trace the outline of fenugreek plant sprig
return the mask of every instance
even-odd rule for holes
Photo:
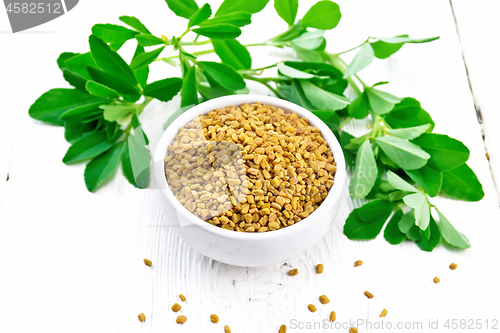
[[[252,80],[269,88],[277,97],[289,100],[306,108],[323,120],[337,136],[343,148],[347,163],[353,171],[349,189],[352,198],[372,200],[350,213],[343,231],[349,239],[374,239],[385,226],[384,237],[392,245],[410,239],[425,251],[432,251],[442,239],[456,248],[469,248],[470,244],[466,237],[457,231],[429,199],[440,194],[459,200],[478,201],[484,196],[481,184],[468,164],[469,150],[461,142],[446,135],[432,133],[434,122],[418,101],[410,97],[399,98],[378,88],[387,81],[368,85],[356,74],[375,60],[388,58],[408,43],[427,43],[439,37],[417,39],[404,35],[389,37],[370,37],[355,47],[335,54],[327,52],[324,31],[335,28],[341,19],[340,7],[332,1],[322,0],[313,5],[301,19],[297,20],[298,0],[274,0],[276,13],[289,25],[288,30],[261,43],[243,45],[236,39],[241,33],[241,27],[251,24],[252,15],[258,13],[268,4],[269,0],[224,0],[214,14],[208,2],[201,7],[193,0],[165,0],[173,14],[187,19],[187,27],[176,36],[153,35],[143,23],[133,16],[121,16],[120,20],[129,27],[111,24],[96,24],[89,39],[90,53],[62,53],[57,61],[65,79],[74,89],[51,89],[34,102],[29,111],[31,118],[65,127],[65,139],[72,144],[63,159],[66,164],[88,161],[84,175],[88,191],[95,191],[111,176],[121,163],[124,175],[131,184],[139,188],[148,187],[150,158],[147,136],[141,130],[139,117],[148,103],[155,99],[166,102],[181,93],[181,108],[175,115],[179,115],[193,105],[219,96],[248,93],[245,80]],[[248,47],[265,46],[293,49],[301,61],[283,61],[260,68],[252,68],[252,59]],[[182,75],[153,82],[148,81],[149,67],[154,62],[163,62],[180,68]],[[341,129],[353,119],[368,119],[370,131],[359,137],[354,137]],[[138,44],[131,63],[125,62],[118,52],[125,42]],[[204,61],[199,58],[214,52],[220,57],[220,62]],[[269,68],[276,68],[279,76],[267,78],[261,74]],[[343,62],[342,55],[347,52],[358,52],[350,63]],[[355,99],[346,97],[347,86],[353,92]],[[162,57],[166,49],[173,55]],[[202,49],[191,52],[193,47]]]

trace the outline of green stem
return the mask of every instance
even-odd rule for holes
[[[211,43],[211,40],[209,40],[197,42],[195,38],[195,41],[191,42],[181,42],[181,45],[186,46],[191,46],[206,45]]]
[[[350,122],[353,118],[352,117],[348,117],[344,119],[339,125],[339,130],[340,130]]]
[[[326,53],[331,64],[335,67],[343,74],[345,73],[346,67],[347,67],[345,63],[339,56],[334,54]],[[346,78],[346,79],[351,87],[354,91],[357,96],[361,95],[361,93],[362,93],[357,84],[351,76],[350,76]]]
[[[337,53],[333,54],[336,55],[337,55],[337,56],[342,54],[347,53],[356,49],[363,46],[365,44],[369,41],[370,37],[369,38],[359,45],[350,49]]]

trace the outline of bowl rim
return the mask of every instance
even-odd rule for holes
[[[327,210],[327,206],[334,206],[341,200],[347,173],[345,160],[341,146],[336,137],[326,124],[310,111],[294,103],[271,96],[252,94],[240,94],[220,97],[203,102],[191,108],[176,118],[163,133],[158,142],[154,158],[155,177],[161,177],[155,181],[161,183],[160,191],[173,206],[175,210],[190,222],[189,226],[193,225],[208,233],[214,234],[221,237],[244,241],[280,237],[285,237],[289,234],[299,232],[314,222],[314,217]],[[256,102],[283,109],[290,112],[296,112],[299,116],[309,118],[310,124],[320,129],[322,135],[332,151],[337,165],[337,169],[334,180],[335,182],[322,204],[306,218],[290,226],[269,232],[255,233],[238,232],[224,229],[210,224],[201,219],[193,214],[179,202],[170,189],[165,176],[163,159],[167,156],[167,149],[180,128],[199,115],[207,113],[215,109],[233,105],[238,106],[245,103],[251,104]]]

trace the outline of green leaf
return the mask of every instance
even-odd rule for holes
[[[107,140],[111,142],[116,142],[121,136],[124,132],[120,128],[121,125],[116,122],[108,122],[106,121],[104,128],[104,129],[106,133]]]
[[[372,111],[377,114],[382,115],[390,112],[394,108],[395,104],[399,103],[402,99],[383,91],[377,90],[373,88],[366,88],[366,93],[368,97]]]
[[[465,249],[470,248],[471,245],[467,237],[455,229],[452,225],[440,211],[436,208],[439,218],[439,228],[441,232],[443,239],[450,245],[458,248]]]
[[[299,36],[307,31],[307,27],[304,27],[301,20],[298,21],[298,22],[291,26],[288,30],[281,34],[275,37],[275,40],[279,42],[283,42],[290,41]]]
[[[149,74],[149,68],[150,67],[146,66],[144,68],[138,69],[133,70],[133,72],[136,77],[138,82],[141,87],[145,87],[146,86]],[[136,50],[132,59],[132,62],[138,57],[142,54],[146,53],[145,52],[145,48],[140,45],[137,45]]]
[[[346,107],[349,103],[348,99],[343,96],[337,95],[330,92],[326,91],[311,83],[307,81],[302,81],[301,84],[306,97],[317,109],[334,111],[342,109]]]
[[[73,143],[68,150],[63,159],[64,164],[69,164],[83,161],[94,157],[108,150],[113,146],[113,142],[107,140],[106,132],[102,131],[96,131],[88,134],[82,137]]]
[[[131,16],[120,16],[119,19],[126,24],[138,31],[144,34],[151,34],[151,33],[144,25],[140,20],[135,17]]]
[[[198,24],[200,26],[206,26],[219,24],[224,23],[233,25],[238,27],[242,27],[251,23],[251,13],[247,12],[240,11],[234,12],[215,17],[211,19],[205,21]]]
[[[409,38],[408,35],[400,35],[402,36],[390,37],[374,37],[374,38],[389,44],[411,43],[424,43],[433,41],[438,39],[441,37],[421,38]]]
[[[148,85],[144,88],[144,94],[147,96],[153,97],[161,101],[166,102],[170,101],[174,96],[178,94],[182,87],[182,79],[173,77],[153,82]]]
[[[134,133],[136,136],[140,136],[142,134],[143,138],[144,139],[140,141],[144,143],[144,145],[148,145],[149,144],[149,140],[146,134],[143,130],[138,117],[136,113],[134,113],[131,118],[131,122],[132,126],[134,129]]]
[[[421,230],[425,230],[429,224],[430,214],[430,208],[427,199],[425,195],[421,193],[413,193],[415,194],[410,194],[404,197],[403,200],[405,204],[414,209],[416,224]]]
[[[92,34],[99,38],[107,43],[121,43],[134,38],[138,33],[138,32],[128,29],[122,26],[110,24],[97,24],[92,27]]]
[[[434,126],[434,122],[428,113],[421,108],[420,102],[412,98],[405,98],[398,104],[396,104],[390,113],[385,115],[384,119],[390,127],[395,128],[403,128],[419,126],[420,125],[431,124],[431,130]]]
[[[196,67],[189,67],[189,68],[185,75],[184,75],[182,88],[181,93],[181,107],[185,107],[190,105],[194,105],[198,104],[198,100],[196,78]]]
[[[340,122],[340,120],[338,116],[335,112],[329,111],[315,110],[311,112],[322,120],[332,131],[333,132],[337,130],[339,126]]]
[[[393,245],[399,244],[405,240],[406,238],[406,234],[402,233],[399,228],[398,224],[403,216],[403,212],[399,209],[398,209],[389,221],[384,231],[384,237],[387,242]]]
[[[230,24],[224,23],[220,23],[212,25],[204,26],[197,28],[191,30],[200,35],[213,39],[230,39],[238,37],[241,33],[241,29],[238,27]]]
[[[360,95],[354,100],[350,103],[348,107],[349,115],[350,115],[356,119],[362,119],[368,116],[370,107],[369,104],[368,98],[366,94],[367,93],[363,93]]]
[[[421,125],[419,126],[400,129],[387,129],[387,132],[392,135],[400,138],[405,139],[411,140],[416,138],[418,137],[430,129],[431,125],[429,124],[425,124],[427,125]]]
[[[426,133],[412,141],[412,142],[419,146],[431,156],[428,162],[428,165],[433,168],[440,171],[451,170],[463,164],[468,160],[470,153],[469,149],[461,142],[446,135],[431,133]]]
[[[299,4],[298,0],[274,0],[274,7],[279,16],[290,26],[294,24],[296,17],[298,9]]]
[[[98,107],[100,106],[113,101],[111,100],[104,100],[92,104],[77,107],[67,111],[60,116],[61,119],[66,122],[78,123],[84,123],[91,122],[95,120],[101,119],[103,114],[103,110]]]
[[[343,74],[339,70],[331,65],[327,64],[323,62],[305,62],[285,61],[284,64],[289,67],[314,75],[315,77],[310,80],[313,83],[317,85],[321,85],[322,89],[326,90],[339,95],[342,95],[348,84],[346,80],[342,78]]]
[[[133,86],[137,85],[137,81],[134,74],[126,62],[122,59],[120,55],[110,49],[108,45],[99,38],[93,35],[89,36],[89,42],[92,56],[97,64],[102,70],[111,75],[119,77],[125,82]]]
[[[235,12],[240,11],[248,12],[254,14],[261,11],[267,4],[270,0],[254,0],[250,1],[246,0],[224,0],[216,12],[215,16],[219,16]]]
[[[87,70],[87,66],[92,65],[96,65],[90,53],[90,52],[84,54],[66,53],[61,54],[57,61],[59,68],[63,71],[63,76],[67,82],[76,88],[80,90],[85,91],[85,85],[87,80],[91,78]]]
[[[292,43],[302,48],[311,50],[316,49],[321,46],[324,40],[324,31],[322,30],[314,30],[316,31],[306,32],[304,33],[298,37],[292,40]]]
[[[419,193],[419,191],[414,187],[410,184],[408,183],[393,172],[388,170],[387,175],[387,179],[390,185],[392,185],[395,189],[399,189],[399,190],[417,193]]]
[[[125,105],[103,105],[99,107],[104,110],[104,119],[111,122],[132,114],[135,110],[135,106]]]
[[[424,39],[412,39],[407,36],[409,35],[400,35],[395,37],[389,38],[376,38],[376,41],[370,42],[375,52],[375,56],[380,59],[384,59],[387,58],[398,51],[406,43],[418,43],[429,42],[438,39],[439,37],[430,38]]]
[[[115,43],[110,43],[109,45],[110,49],[116,52],[124,45],[125,41],[121,42]]]
[[[70,110],[80,107],[89,107],[93,108],[99,105],[105,100],[74,89],[64,89],[51,89],[38,98],[31,106],[29,110],[29,114],[31,118],[50,123],[54,125],[62,126],[63,122],[60,118],[60,116]]]
[[[165,41],[162,39],[152,35],[136,35],[135,38],[138,42],[139,45],[145,47],[163,44],[165,44]]]
[[[244,69],[251,69],[252,60],[249,52],[245,46],[235,39],[213,39],[212,42],[215,52],[218,55],[222,62],[233,67],[233,68],[237,70]]]
[[[421,168],[414,170],[405,170],[405,171],[411,179],[417,183],[429,196],[434,197],[439,194],[441,187],[443,177],[441,172],[434,169],[426,165]]]
[[[369,43],[365,43],[361,48],[349,65],[348,65],[344,74],[344,79],[360,71],[365,68],[373,61],[374,57],[374,51]]]
[[[292,83],[290,87],[290,101],[301,106],[310,111],[311,111],[318,109],[314,107],[310,102],[305,95],[299,80],[292,80]]]
[[[406,234],[415,224],[415,222],[414,211],[412,210],[407,213],[403,215],[398,224],[399,229],[401,232]]]
[[[64,126],[65,130],[64,135],[67,142],[73,143],[84,135],[94,131],[96,128],[98,121],[94,121],[86,123],[75,122],[64,122]]]
[[[236,72],[233,68],[225,64],[213,62],[208,62],[200,61],[198,63],[198,67],[208,74],[216,81],[222,86],[230,90],[237,90],[245,88],[246,84],[241,75]]]
[[[283,63],[278,63],[277,68],[278,70],[281,74],[291,78],[302,79],[308,79],[313,78],[316,76],[315,75],[304,72],[288,66]]]
[[[88,70],[92,79],[96,82],[101,84],[114,90],[121,94],[126,100],[133,102],[137,101],[140,97],[139,93],[134,87],[118,78],[103,71],[95,67],[89,66]]]
[[[474,172],[466,163],[454,169],[443,172],[443,177],[441,191],[445,194],[453,198],[466,201],[480,201],[484,196],[484,192],[482,186]]]
[[[351,141],[346,145],[345,146],[346,149],[352,150],[356,150],[370,137],[371,133],[369,132],[365,134],[356,138],[351,139]]]
[[[418,146],[406,140],[395,137],[384,136],[382,137],[378,137],[374,140],[380,148],[386,153],[388,157],[402,168],[405,169],[411,170],[420,168],[426,164],[430,156],[429,154],[424,151]]]
[[[361,220],[358,214],[359,212],[359,208],[352,211],[347,219],[343,229],[344,233],[349,239],[354,240],[367,240],[374,239],[379,234],[383,227],[387,218],[383,219],[383,218],[378,219],[370,223],[366,223]]]
[[[301,59],[306,62],[322,62],[323,60],[322,56],[321,55],[318,51],[306,49],[299,46],[293,43],[292,42],[292,47],[295,51],[299,57]]]
[[[411,194],[411,192],[403,191],[396,191],[389,193],[385,198],[390,201],[393,202],[399,201],[409,194]]]
[[[365,204],[359,208],[358,212],[358,216],[361,221],[368,224],[381,219],[385,222],[391,214],[394,204],[387,200],[380,199],[376,199]]]
[[[188,19],[196,12],[199,8],[195,1],[193,0],[166,0],[168,6],[176,16],[182,17]]]
[[[424,237],[424,232],[422,232],[422,237],[417,243],[420,248],[425,251],[430,252],[438,245],[441,240],[441,233],[437,224],[433,218],[434,217],[430,216],[430,222],[428,227],[425,232],[425,234],[429,236]]]
[[[341,131],[340,138],[340,140],[339,140],[343,150],[346,163],[349,167],[354,168],[355,166],[355,158],[354,154],[350,151],[346,149],[346,145],[348,145],[354,137],[348,133],[344,131]]]
[[[341,18],[341,14],[339,6],[335,3],[327,0],[323,0],[318,2],[312,6],[304,16],[302,22],[304,26],[319,29],[325,30],[329,30],[335,28],[338,24]]]
[[[147,66],[157,59],[165,47],[165,46],[159,48],[152,51],[148,52],[141,53],[134,57],[129,67],[133,70],[138,70],[143,68]]]
[[[197,25],[202,22],[206,20],[210,17],[212,13],[210,5],[206,2],[202,7],[197,10],[189,19],[188,28],[190,28],[193,26]]]
[[[149,151],[145,146],[145,143],[143,142],[141,133],[137,133],[134,135],[130,135],[125,145],[125,148],[123,152],[122,167],[124,174],[128,181],[135,187],[143,189],[149,187],[150,175],[150,165],[151,159]]]
[[[114,90],[94,81],[89,80],[86,84],[86,90],[92,95],[100,97],[111,98],[118,98],[119,94]]]
[[[87,189],[91,192],[94,192],[106,179],[112,175],[119,165],[123,150],[123,140],[113,145],[111,149],[100,155],[92,159],[87,165],[85,169],[84,176],[85,181]]]
[[[365,141],[360,147],[357,153],[354,172],[349,185],[349,190],[351,198],[364,198],[371,190],[375,183],[378,174],[378,170],[371,145],[369,141]]]

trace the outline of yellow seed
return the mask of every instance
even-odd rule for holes
[[[354,327],[352,327],[349,329],[349,333],[358,333],[358,329]]]
[[[453,263],[451,263],[449,267],[451,270],[457,270],[455,269],[459,266],[457,264]]]
[[[382,313],[381,311],[380,317],[385,317],[388,313],[389,312],[385,309],[383,309]]]
[[[321,295],[319,298],[319,299],[322,304],[326,304],[330,302],[330,301],[326,295]]]
[[[140,322],[144,322],[146,319],[146,317],[144,313],[140,313],[138,316],[138,318]]]
[[[294,276],[298,274],[298,269],[293,269],[289,271],[289,275],[292,276]]]
[[[316,270],[317,274],[319,274],[323,273],[324,266],[322,265],[324,264],[319,264],[316,266]]]
[[[439,283],[440,281],[441,280],[437,277],[436,276],[433,280],[435,284]]]
[[[227,333],[231,333],[231,331],[228,325],[225,325],[224,328],[224,332]]]
[[[148,259],[144,259],[144,264],[147,266],[151,267],[152,265],[152,261]]]
[[[271,222],[270,221],[269,226],[271,230],[275,230],[279,229],[279,224],[275,222]]]
[[[281,325],[280,330],[279,328],[279,333],[285,333],[287,332],[287,328],[286,325]]]
[[[354,267],[356,267],[361,266],[363,263],[363,261],[361,260],[357,260],[356,262],[355,260]]]
[[[186,297],[182,294],[180,294],[179,297],[184,303],[186,301]]]
[[[176,312],[180,311],[181,307],[182,306],[177,303],[175,303],[172,307],[172,311]]]
[[[182,315],[181,315],[177,317],[176,322],[179,324],[183,324],[187,321],[187,317]]]
[[[371,299],[375,296],[373,294],[367,291],[364,292],[365,296],[366,296],[370,299]]]
[[[219,317],[215,314],[211,314],[210,317],[211,322],[214,323],[218,323],[219,319]]]
[[[313,304],[309,304],[308,307],[308,308],[311,312],[315,312],[317,309]]]
[[[330,315],[330,321],[332,321],[332,322],[336,320],[336,314],[333,310]]]

